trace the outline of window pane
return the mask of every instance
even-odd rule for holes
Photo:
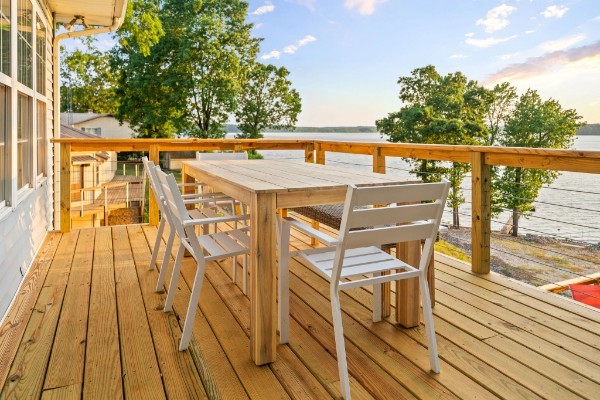
[[[0,203],[6,200],[7,187],[9,180],[7,175],[6,156],[7,148],[6,141],[7,143],[8,121],[8,117],[10,114],[7,106],[8,104],[7,97],[10,93],[6,86],[0,84]]]
[[[38,100],[37,105],[37,172],[37,176],[42,175],[46,176],[47,145],[46,140],[46,104]]]
[[[18,174],[17,179],[18,189],[24,188],[29,186],[31,182],[32,158],[32,102],[30,97],[19,93],[18,97],[17,108],[17,158]]]
[[[0,73],[10,75],[10,0],[0,0]]]
[[[46,67],[45,63],[46,51],[46,29],[41,19],[37,16],[36,31],[36,82],[37,92],[43,95],[45,95],[46,84],[45,80],[46,74]]]
[[[17,41],[18,49],[17,48],[18,56],[18,81],[30,88],[33,88],[32,63],[33,52],[32,35],[32,4],[30,0],[18,0],[18,8],[17,13],[18,23]]]

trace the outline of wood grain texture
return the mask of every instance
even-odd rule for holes
[[[122,367],[123,371],[123,385],[125,398],[164,399],[166,398],[155,352],[151,350],[154,346],[140,288],[128,234],[125,226],[112,227],[113,251],[120,256],[114,258],[117,307],[118,315],[128,315],[128,318],[118,318]]]
[[[12,361],[19,347],[20,342],[30,317],[34,310],[34,306],[47,274],[50,265],[55,255],[59,243],[61,239],[61,234],[57,233],[49,233],[46,238],[37,256],[22,282],[15,299],[7,313],[0,327],[0,388],[2,387],[9,373]]]
[[[484,163],[485,155],[482,153],[474,153],[472,160],[472,229],[471,233],[472,253],[472,270],[477,273],[486,274],[490,272],[491,257],[490,252],[491,228],[491,177],[490,166]]]
[[[94,242],[94,255],[92,279],[86,347],[86,360],[84,376],[83,399],[92,399],[103,398],[120,399],[124,397],[123,392],[121,359],[119,341],[119,330],[118,326],[114,269],[114,258],[111,229],[109,227],[97,229]]]
[[[90,289],[94,246],[95,229],[88,229],[80,232],[79,240],[76,247],[59,321],[47,373],[44,383],[44,390],[75,385],[82,386],[83,378]]]
[[[71,230],[71,222],[70,218],[71,214],[71,143],[60,143],[60,182],[59,186],[60,190],[60,229],[63,234]]]
[[[51,351],[66,285],[74,254],[79,232],[75,231],[66,234],[62,237],[43,286],[38,297],[32,314],[28,322],[17,353],[11,367],[8,378],[1,393],[0,398],[40,398],[43,387],[43,381]]]

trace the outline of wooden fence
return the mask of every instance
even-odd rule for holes
[[[71,151],[86,151],[148,152],[150,160],[158,164],[160,152],[169,151],[200,151],[223,150],[232,151],[259,150],[305,150],[305,162],[325,164],[327,152],[354,154],[371,155],[373,171],[379,173],[386,173],[386,157],[394,157],[459,162],[471,164],[472,196],[472,271],[478,273],[488,273],[490,269],[491,203],[491,188],[490,165],[600,174],[600,151],[540,149],[536,148],[520,148],[389,143],[344,142],[313,140],[248,140],[226,139],[217,140],[191,139],[52,139],[61,149],[54,154],[60,154],[60,167],[59,182],[55,187],[60,187],[60,230],[67,233],[70,229],[71,201],[70,193]],[[149,221],[152,226],[158,224],[159,214],[156,201],[151,195],[149,207]]]

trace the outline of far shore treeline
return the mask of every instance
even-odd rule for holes
[[[344,126],[322,127],[314,127],[296,126],[294,130],[276,129],[267,129],[267,132],[291,132],[316,133],[373,133],[377,132],[376,126]],[[600,135],[600,123],[595,124],[587,124],[578,129],[576,135],[580,136],[595,135]],[[235,124],[228,124],[224,126],[227,133],[239,133],[240,131]]]

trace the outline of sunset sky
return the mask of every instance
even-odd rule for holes
[[[529,87],[536,89],[545,98],[554,97],[566,108],[574,108],[590,123],[600,123],[600,0],[523,0],[501,1],[461,0],[250,0],[249,21],[255,24],[254,35],[264,38],[259,56],[262,61],[285,66],[291,71],[291,79],[303,98],[303,111],[297,124],[306,126],[373,125],[375,120],[399,108],[397,78],[409,74],[413,69],[433,63],[441,73],[460,71],[486,85],[508,80],[522,92]]]

